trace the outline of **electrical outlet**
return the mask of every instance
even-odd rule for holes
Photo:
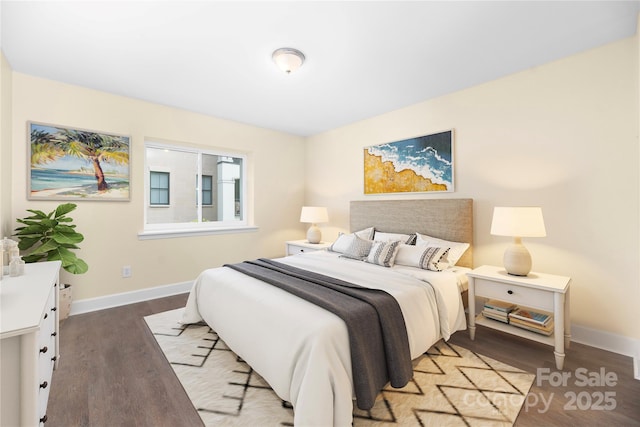
[[[125,278],[130,278],[132,275],[132,271],[131,266],[123,266],[122,269],[122,277]]]

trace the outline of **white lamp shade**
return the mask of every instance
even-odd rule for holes
[[[542,237],[546,236],[546,232],[541,207],[495,207],[490,231],[491,235],[518,237]]]
[[[301,211],[300,222],[306,223],[310,223],[315,224],[328,222],[328,213],[326,207],[322,207],[304,206]]]

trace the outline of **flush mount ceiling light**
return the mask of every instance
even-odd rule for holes
[[[272,55],[272,59],[279,68],[286,73],[289,74],[295,71],[301,67],[305,61],[305,57],[303,53],[296,49],[292,48],[281,48],[274,51]]]

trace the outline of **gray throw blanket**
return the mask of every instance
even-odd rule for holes
[[[408,338],[404,319],[398,301],[385,291],[367,288],[331,277],[301,269],[267,259],[259,259],[225,266],[268,283],[315,304],[337,315],[346,323],[349,337],[352,365],[352,372],[357,406],[365,411],[373,407],[377,394],[388,382],[394,388],[404,387],[413,376]]]

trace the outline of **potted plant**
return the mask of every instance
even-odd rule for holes
[[[60,260],[64,269],[73,274],[82,274],[88,271],[88,264],[71,251],[80,248],[76,245],[84,240],[84,236],[75,230],[76,225],[72,224],[73,219],[66,215],[76,209],[77,205],[72,203],[63,203],[51,212],[47,214],[39,210],[31,209],[26,210],[33,215],[16,220],[25,226],[17,227],[14,235],[19,239],[18,248],[22,251],[29,251],[27,255],[23,256],[23,260],[27,263],[42,261],[51,261]],[[65,284],[60,287],[61,308],[60,319],[64,320],[68,315],[71,302],[71,285]]]

